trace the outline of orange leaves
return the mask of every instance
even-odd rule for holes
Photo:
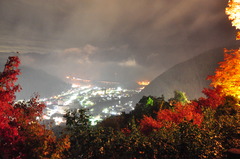
[[[239,98],[240,96],[240,50],[229,50],[225,49],[224,52],[225,52],[224,57],[224,61],[219,63],[219,67],[216,69],[215,74],[215,75],[207,77],[212,81],[210,85],[216,88],[218,86],[222,87],[222,92],[227,95],[231,95],[236,97]]]
[[[159,121],[152,118],[153,117],[144,116],[142,120],[140,122],[141,131],[146,134],[148,134],[154,130],[156,130],[162,127],[163,127],[163,126],[162,122]]]
[[[158,112],[158,118],[164,121],[164,120],[173,122],[174,123],[178,124],[182,122],[187,121],[193,122],[193,124],[198,125],[200,126],[202,121],[202,115],[194,104],[190,103],[185,105],[181,105],[180,103],[177,103],[175,106],[174,110],[165,110],[169,112],[167,114],[163,112]],[[166,118],[163,117],[167,116],[166,117]],[[170,115],[168,115],[169,113]],[[170,118],[168,117],[170,116]]]
[[[179,103],[176,104],[174,109],[169,109],[159,110],[159,112],[157,112],[157,116],[155,120],[151,117],[144,116],[144,117],[141,121],[140,126],[141,124],[141,129],[143,133],[147,134],[158,129],[162,127],[170,128],[172,125],[173,124],[179,124],[179,123],[187,121],[187,122],[191,122],[196,125],[200,126],[202,122],[203,118],[203,116],[201,112],[199,111],[195,105],[196,103],[193,102],[185,105],[182,105]]]
[[[127,135],[129,135],[131,132],[131,130],[127,128],[123,128],[122,130],[121,128],[121,132]]]
[[[238,30],[240,29],[240,0],[229,0],[228,5],[228,6],[225,11],[225,13],[229,16],[229,20],[232,20],[232,26],[236,27],[237,31]],[[238,41],[239,39],[239,31],[236,38]]]
[[[67,158],[68,157],[64,157],[63,153],[64,151],[69,149],[70,147],[70,141],[68,136],[65,137],[65,138],[58,140],[58,141],[56,145],[55,151],[52,153],[50,158],[57,159]]]
[[[212,89],[205,89],[202,91],[206,96],[208,98],[202,98],[204,97],[199,98],[198,102],[201,107],[209,107],[213,109],[215,109],[220,105],[224,104],[225,100],[225,96],[226,97],[224,93],[223,94],[223,90],[222,87],[218,86],[216,88]]]
[[[223,92],[223,91],[222,87],[218,86],[216,88],[210,89],[204,89],[203,92],[206,96],[206,98],[202,97],[195,101],[192,101],[186,104],[181,104],[180,102],[176,103],[172,109],[170,108],[161,110],[161,108],[157,113],[157,115],[155,119],[151,117],[144,116],[144,117],[140,122],[141,130],[144,134],[148,134],[159,129],[163,127],[172,129],[172,127],[177,126],[182,123],[185,122],[191,123],[201,128],[202,123],[204,119],[204,114],[202,110],[205,110],[205,108],[209,108],[215,110],[226,103],[226,96]]]

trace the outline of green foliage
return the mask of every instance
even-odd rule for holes
[[[149,97],[143,96],[141,100],[137,103],[134,110],[129,113],[131,116],[130,120],[133,117],[138,121],[142,119],[144,115],[150,116],[154,118],[156,117],[156,112],[157,112],[161,109],[166,109],[171,107],[168,102],[167,103],[164,99],[164,97],[159,97],[147,96]]]
[[[80,132],[74,139],[75,145],[72,141],[72,147],[69,152],[71,158],[138,158],[212,158],[222,158],[226,157],[226,151],[232,147],[239,147],[239,136],[238,131],[240,124],[238,100],[231,96],[221,97],[215,95],[214,91],[206,91],[209,96],[205,99],[201,98],[200,100],[185,104],[181,108],[181,104],[175,105],[172,108],[169,103],[164,101],[163,98],[145,97],[139,102],[136,109],[128,114],[123,113],[122,115],[108,118],[104,123]],[[179,122],[168,124],[145,135],[140,131],[141,127],[135,117],[139,119],[143,116],[148,114],[153,120],[154,109],[164,113],[157,113],[160,114],[165,114],[160,118],[169,118],[168,110],[177,113],[173,110],[178,109],[189,114],[195,106],[195,111],[203,116],[203,120],[198,124],[194,124],[194,120],[187,120],[188,116],[185,117],[186,119]],[[152,106],[148,104],[150,98],[153,102]],[[179,113],[180,118],[185,118],[180,116],[186,113]],[[215,106],[218,102],[221,105]]]
[[[153,106],[153,102],[154,102],[152,98],[150,97],[149,97],[146,104],[148,106]]]
[[[113,128],[115,130],[122,130],[120,129],[125,128],[128,123],[124,121],[127,119],[127,118],[125,113],[120,114],[122,115],[115,116],[111,116],[105,119],[101,122],[98,125],[98,126],[108,128]]]
[[[89,116],[87,112],[88,110],[83,108],[81,109],[73,109],[67,110],[66,114],[63,116],[66,120],[66,124],[68,129],[70,130],[79,131],[87,129],[91,126],[91,123],[89,119],[90,119],[90,114]]]
[[[189,103],[189,100],[188,100],[185,92],[179,91],[174,91],[174,97],[169,99],[169,102],[172,104],[177,104],[175,103],[179,102],[184,105],[185,104]]]

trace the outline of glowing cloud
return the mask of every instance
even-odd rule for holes
[[[129,59],[118,64],[121,66],[130,67],[138,66],[137,65],[137,64],[135,60],[136,59],[129,58]]]

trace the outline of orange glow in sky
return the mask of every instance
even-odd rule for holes
[[[144,86],[149,85],[150,82],[148,81],[141,81],[137,82],[138,84],[139,85]]]

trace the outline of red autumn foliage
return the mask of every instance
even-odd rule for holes
[[[123,128],[122,130],[121,128],[121,132],[125,134],[125,135],[129,135],[131,132],[131,130],[127,128]]]
[[[44,125],[42,125],[38,122],[37,117],[41,117],[45,106],[44,104],[38,102],[38,96],[32,98],[27,102],[21,102],[15,103],[15,93],[20,90],[20,86],[15,84],[18,78],[16,76],[20,74],[20,70],[18,68],[20,62],[19,57],[15,56],[9,58],[2,73],[0,71],[0,152],[0,158],[62,158],[62,152],[70,147],[68,137],[63,138],[56,142],[56,138],[54,134],[51,130],[47,130]]]
[[[224,104],[226,95],[223,93],[222,88],[223,87],[218,86],[217,87],[213,89],[208,89],[210,88],[206,89],[206,88],[202,91],[206,96],[206,98],[201,97],[198,101],[199,105],[199,106],[204,107],[209,107],[213,109],[215,109],[220,105]]]
[[[160,121],[156,120],[151,117],[145,116],[145,114],[143,118],[140,122],[140,126],[141,130],[144,134],[148,134],[152,132],[153,131],[154,131],[162,127],[163,127],[163,123]]]
[[[141,131],[146,134],[148,134],[159,129],[160,128],[164,127],[169,128],[174,124],[178,125],[182,122],[191,122],[196,125],[201,126],[201,124],[203,120],[203,116],[202,109],[205,108],[217,109],[217,107],[224,104],[225,102],[226,96],[223,92],[222,88],[219,86],[215,87],[217,88],[212,88],[204,89],[203,92],[206,96],[205,98],[202,97],[197,100],[199,101],[191,101],[191,102],[184,105],[185,104],[177,103],[175,104],[173,109],[166,109],[158,111],[156,119],[151,118],[153,117],[144,116],[144,117],[140,122],[141,127]]]
[[[9,151],[16,150],[17,150],[17,148],[13,146],[21,140],[22,140],[19,135],[18,132],[18,127],[16,127],[16,120],[18,119],[14,114],[15,112],[13,106],[12,106],[14,102],[15,98],[15,93],[20,90],[20,86],[15,84],[17,77],[20,73],[20,72],[18,68],[20,61],[18,57],[14,56],[15,57],[10,57],[5,65],[4,71],[0,73],[0,138],[1,136],[0,145],[0,151],[5,153],[9,153]]]
[[[165,110],[158,112],[157,118],[164,123],[166,123],[165,125],[167,126],[168,123],[171,122],[178,124],[184,121],[190,121],[194,123],[192,124],[199,125],[200,127],[202,120],[202,115],[199,111],[195,105],[197,103],[193,102],[192,103],[184,105],[182,105],[179,103],[176,104],[174,110],[165,109]]]
[[[153,131],[155,131],[160,128],[163,127],[169,128],[173,125],[171,124],[178,124],[185,121],[190,122],[191,122],[196,125],[200,126],[202,122],[203,118],[201,111],[200,112],[197,106],[196,107],[197,103],[196,102],[193,102],[183,105],[180,103],[178,103],[176,104],[174,109],[166,109],[158,111],[156,119],[154,119],[151,117],[144,116],[144,117],[140,122],[141,127],[141,131],[146,134],[148,134]]]

